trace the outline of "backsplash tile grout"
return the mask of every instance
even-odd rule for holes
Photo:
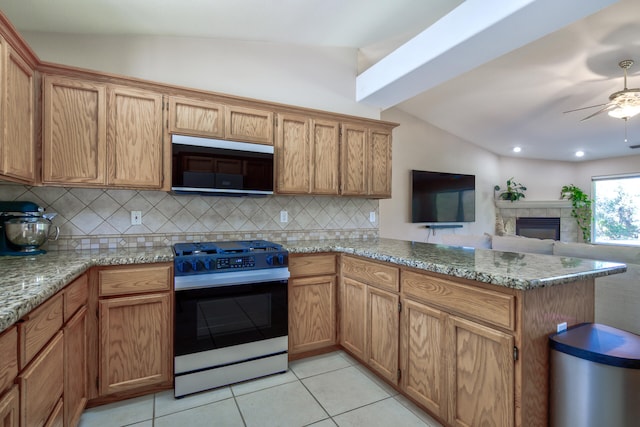
[[[177,242],[195,241],[260,239],[282,241],[327,239],[372,238],[378,237],[378,222],[369,223],[369,212],[374,211],[378,219],[379,207],[378,200],[327,196],[270,196],[258,198],[212,197],[173,194],[160,191],[147,191],[49,187],[35,187],[3,183],[0,187],[0,201],[31,201],[45,208],[46,212],[58,214],[52,222],[60,228],[60,240],[47,242],[43,247],[50,250],[126,248],[167,246]],[[130,213],[134,210],[142,212],[142,225],[130,225]],[[279,222],[281,209],[288,211],[289,223]]]

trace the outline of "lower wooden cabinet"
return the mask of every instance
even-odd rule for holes
[[[170,339],[171,317],[171,294],[167,292],[151,294],[119,297],[99,300],[100,355],[99,368],[100,396],[134,390],[171,381],[172,352]]]
[[[20,388],[20,425],[32,427],[44,426],[51,417],[63,393],[64,375],[64,340],[62,331],[61,330],[29,364],[18,377],[18,381]]]
[[[19,415],[19,393],[18,386],[15,385],[7,391],[4,395],[0,396],[0,425],[3,427],[18,427],[20,418]]]
[[[399,320],[399,295],[376,288],[372,286],[367,286],[367,293],[366,304],[367,308],[366,317],[366,342],[365,349],[366,361],[370,367],[376,371],[384,378],[392,383],[397,384],[399,374],[398,370]]]
[[[445,359],[446,314],[440,310],[403,298],[402,300],[400,361],[402,374],[400,387],[412,398],[439,417],[446,419],[447,409],[446,398],[448,391],[446,386]]]
[[[73,426],[77,425],[87,402],[87,335],[86,320],[87,310],[85,305],[68,321],[63,330],[64,332],[64,345],[65,349],[64,362],[64,426]]]
[[[343,276],[340,286],[340,343],[343,347],[362,360],[365,360],[366,312],[366,284]]]
[[[294,354],[330,346],[336,344],[336,275],[290,279],[289,284],[289,353]]]
[[[473,426],[478,425],[509,426],[514,424],[514,364],[513,353],[514,339],[511,335],[459,317],[452,316],[447,319],[447,335],[448,343],[446,352],[448,356],[447,381],[449,385],[449,423],[454,426]]]
[[[288,330],[289,342],[289,354],[294,355],[335,345],[337,341],[336,325],[337,297],[337,274],[336,254],[306,254],[304,255],[290,255],[289,260],[289,268],[291,276],[288,285],[289,326]]]
[[[68,424],[64,424],[64,400],[65,399],[61,398],[56,405],[49,419],[45,425],[45,427],[63,427]]]

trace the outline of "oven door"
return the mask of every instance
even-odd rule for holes
[[[267,282],[182,290],[175,291],[175,326],[174,343],[175,357],[185,355],[239,345],[257,341],[286,336],[288,332],[287,279]]]

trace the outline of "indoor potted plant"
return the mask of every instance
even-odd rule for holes
[[[498,198],[502,200],[516,201],[520,199],[525,197],[524,191],[528,190],[525,186],[515,181],[512,176],[511,178],[507,180],[507,184],[506,189],[499,194]],[[501,191],[501,187],[497,185],[493,188],[495,192]]]
[[[572,184],[563,186],[561,190],[561,199],[566,199],[572,202],[572,210],[571,215],[575,218],[582,233],[583,241],[588,242],[590,241],[591,233],[591,217],[592,213],[591,208],[592,203],[589,196],[578,187]]]

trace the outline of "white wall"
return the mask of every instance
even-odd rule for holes
[[[357,70],[357,49],[314,47],[258,42],[199,38],[144,36],[108,36],[76,35],[34,32],[25,32],[23,36],[41,60],[73,66],[228,94],[281,103],[378,119],[380,114],[379,109],[355,102],[355,78]]]
[[[441,233],[473,234],[493,233],[495,221],[495,207],[493,201],[493,187],[498,180],[499,159],[496,155],[467,142],[398,109],[384,111],[381,119],[401,123],[393,132],[393,146],[392,199],[380,200],[380,237],[420,241],[439,242]],[[472,174],[476,174],[476,221],[472,223],[465,223],[462,229],[450,229],[438,230],[433,236],[422,225],[410,223],[410,173],[412,169]]]

